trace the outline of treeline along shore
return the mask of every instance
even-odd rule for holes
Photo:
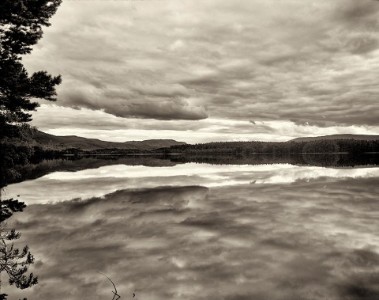
[[[338,139],[317,139],[315,140],[298,141],[294,140],[286,142],[260,142],[256,141],[244,142],[213,142],[213,143],[177,145],[164,149],[158,149],[168,153],[193,154],[200,154],[223,155],[227,154],[234,155],[270,154],[301,154],[306,153],[310,154],[325,153],[346,153],[356,154],[363,153],[379,153],[379,140]]]
[[[229,142],[217,142],[190,144],[173,140],[161,139],[138,141],[131,141],[122,143],[118,142],[111,142],[74,136],[56,136],[44,133],[35,129],[31,136],[29,146],[33,147],[34,157],[39,158],[60,156],[91,155],[147,155],[151,154],[190,155],[241,155],[247,156],[255,154],[293,155],[307,153],[307,154],[328,153],[348,153],[352,154],[373,153],[379,153],[379,135],[375,136],[363,135],[331,135],[327,136],[299,138],[284,142],[241,141]]]
[[[53,136],[58,143],[53,143],[51,139],[37,140],[29,138],[16,142],[10,140],[0,143],[0,176],[1,186],[10,183],[35,178],[54,171],[75,171],[88,168],[96,168],[104,165],[115,164],[158,166],[170,166],[189,162],[213,164],[248,164],[252,165],[267,164],[282,164],[305,165],[334,167],[379,166],[379,139],[372,138],[344,138],[334,139],[329,137],[321,137],[291,140],[286,142],[217,142],[198,144],[187,144],[174,141],[154,141],[134,143],[128,142],[126,146],[120,143],[121,147],[111,147],[115,144],[105,142],[99,143],[83,138],[79,138],[81,147],[73,147],[73,144],[61,142],[67,141],[67,137],[62,138]],[[85,145],[88,140],[91,146]],[[101,144],[102,148],[96,148]],[[160,147],[167,144],[167,147]]]
[[[38,134],[37,138],[32,137],[20,143],[13,143],[10,141],[1,145],[4,156],[11,157],[10,164],[23,164],[29,161],[36,162],[45,159],[52,159],[64,157],[97,156],[122,156],[155,155],[196,156],[251,156],[257,154],[264,154],[273,157],[279,157],[304,154],[348,154],[352,155],[371,154],[379,154],[379,136],[368,136],[367,140],[364,136],[346,136],[349,138],[344,138],[340,135],[335,139],[331,136],[298,139],[282,142],[243,141],[233,142],[217,142],[193,144],[188,144],[171,140],[152,140],[135,142],[116,143],[78,137],[61,137],[44,134],[44,139],[38,138],[42,135]]]

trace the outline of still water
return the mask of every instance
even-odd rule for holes
[[[169,166],[126,165],[114,164],[93,168],[52,172],[41,177],[8,186],[5,191],[6,198],[16,197],[27,204],[25,211],[14,215],[8,223],[23,234],[16,244],[28,244],[36,260],[31,270],[39,276],[39,284],[28,290],[18,292],[7,285],[2,286],[12,299],[23,297],[30,299],[112,299],[113,286],[103,273],[115,282],[120,299],[211,299],[240,300],[244,299],[271,300],[332,300],[379,299],[379,167],[331,168],[283,164],[261,165],[218,165],[189,163]]]

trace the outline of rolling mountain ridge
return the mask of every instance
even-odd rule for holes
[[[44,146],[48,146],[63,149],[72,148],[76,148],[82,150],[116,149],[125,150],[151,150],[179,145],[185,145],[186,143],[182,142],[178,142],[174,140],[168,139],[155,139],[140,141],[116,142],[112,142],[104,141],[97,139],[89,139],[81,137],[75,136],[57,136],[45,133],[37,130],[33,133],[33,138],[36,143]]]
[[[114,142],[110,142],[97,139],[91,139],[75,136],[57,136],[49,134],[36,130],[33,134],[34,143],[51,148],[62,149],[75,148],[81,150],[88,151],[110,149],[127,150],[148,151],[175,146],[186,146],[190,147],[191,145],[184,142],[180,142],[170,139],[155,139],[140,141]],[[379,141],[379,135],[365,135],[343,134],[333,135],[310,137],[303,137],[290,140],[287,142],[300,142],[298,143],[324,140],[345,140],[368,141]],[[234,143],[232,142],[224,142],[227,143]]]
[[[336,134],[334,135],[319,136],[313,137],[306,137],[296,138],[289,141],[290,142],[306,142],[322,140],[347,140],[345,139],[352,140],[363,140],[368,141],[375,140],[379,140],[379,135],[369,135],[349,134]]]

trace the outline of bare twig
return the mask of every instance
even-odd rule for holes
[[[112,300],[117,300],[121,298],[122,297],[118,294],[116,286],[114,282],[105,274],[101,272],[97,272],[99,273],[106,277],[111,283],[113,285],[114,289],[115,290],[111,292],[114,294]]]

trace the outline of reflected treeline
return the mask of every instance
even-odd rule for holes
[[[15,166],[14,170],[7,172],[14,174],[9,183],[19,182],[38,178],[53,172],[74,172],[82,170],[99,168],[104,166],[119,165],[158,167],[168,167],[186,163],[201,163],[223,165],[227,164],[234,165],[251,165],[274,164],[287,164],[309,166],[334,167],[362,167],[379,166],[379,155],[375,154],[362,154],[358,155],[350,154],[338,154],[320,153],[316,154],[306,153],[295,155],[273,154],[256,154],[244,155],[222,154],[215,155],[198,153],[199,154],[192,154],[160,155],[152,156],[99,156],[77,157],[69,157],[58,159],[36,161],[27,164]]]
[[[29,163],[21,165],[16,165],[13,172],[17,175],[12,177],[10,183],[22,182],[20,181],[35,179],[50,173],[59,171],[72,172],[88,169],[93,169],[105,166],[118,165],[139,165],[151,167],[166,167],[175,166],[177,163],[173,161],[167,156],[155,156],[98,156],[76,157],[66,157],[58,159],[33,160]]]
[[[172,156],[171,160],[178,163],[185,163],[190,162],[214,164],[249,165],[274,164],[281,164],[304,165],[311,166],[334,167],[347,167],[370,166],[379,166],[379,155],[371,154],[363,154],[359,155],[347,154],[335,154],[321,153],[313,154],[309,153],[307,154],[303,153],[298,155],[268,154],[235,155],[209,155],[202,154],[182,155]]]

